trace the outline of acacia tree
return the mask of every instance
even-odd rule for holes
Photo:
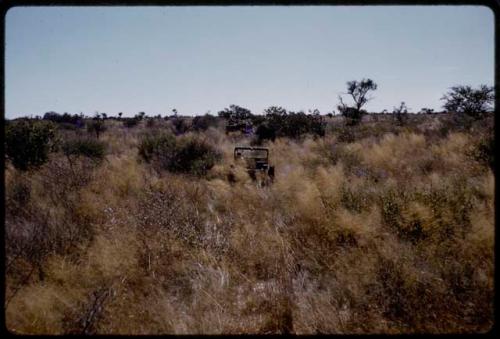
[[[460,114],[464,114],[471,117],[471,118],[478,119],[482,118],[486,113],[491,111],[494,100],[494,88],[486,85],[480,85],[478,89],[474,89],[470,86],[457,86],[451,87],[449,92],[440,99],[445,101],[443,108],[448,111]]]
[[[348,119],[347,122],[349,125],[353,125],[358,124],[361,120],[362,116],[367,112],[361,109],[368,101],[372,99],[371,97],[368,97],[368,93],[377,89],[377,84],[371,79],[363,79],[360,81],[351,81],[347,82],[347,92],[346,94],[350,95],[354,103],[352,106],[349,106],[344,103],[341,95],[339,95],[339,99],[340,103],[337,107],[341,114]]]

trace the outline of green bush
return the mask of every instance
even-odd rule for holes
[[[68,158],[81,156],[89,158],[97,162],[99,162],[104,158],[105,154],[105,144],[97,140],[91,139],[74,139],[72,140],[68,140],[63,142],[61,146],[62,151]]]
[[[24,120],[8,124],[10,125],[6,126],[5,143],[5,152],[8,158],[16,168],[23,171],[43,165],[48,159],[48,155],[52,147],[55,135],[55,126],[53,123],[44,121],[32,121]]]
[[[196,138],[183,138],[177,145],[175,155],[170,164],[169,169],[174,172],[185,172],[197,175],[205,175],[209,169],[211,169],[222,157],[221,153],[219,152],[206,142]]]
[[[271,106],[264,111],[265,115],[265,119],[257,128],[256,132],[258,143],[260,143],[265,140],[273,140],[277,137],[287,137],[296,139],[300,139],[303,135],[308,134],[316,136],[324,136],[326,124],[318,113],[310,114],[306,114],[303,112],[288,112],[282,107]]]
[[[157,159],[165,157],[170,158],[176,146],[176,141],[174,136],[170,134],[163,134],[159,135],[145,135],[141,141],[139,145],[139,156],[147,162],[151,162],[155,159]]]
[[[177,173],[187,173],[199,176],[205,175],[222,157],[221,153],[208,143],[200,139],[193,137],[184,137],[177,140],[172,134],[162,134],[152,136],[148,135],[143,138],[139,145],[139,156],[147,162],[153,163],[162,169]]]

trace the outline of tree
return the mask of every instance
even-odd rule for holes
[[[278,129],[280,128],[282,123],[283,123],[284,119],[287,115],[287,113],[286,109],[280,106],[271,106],[263,111],[268,122],[269,126],[277,130]]]
[[[351,81],[347,82],[347,94],[349,94],[354,102],[354,106],[349,106],[344,103],[342,98],[339,94],[339,99],[340,103],[337,108],[341,113],[344,116],[348,119],[347,122],[349,125],[353,125],[357,124],[361,121],[362,117],[367,112],[361,109],[372,98],[367,96],[369,91],[373,91],[377,89],[377,84],[373,80],[369,79],[363,79],[360,81]]]
[[[60,114],[56,112],[52,111],[50,112],[46,112],[43,117],[43,120],[46,120],[51,121],[57,123],[61,123],[76,124],[80,118],[77,114],[72,115],[66,112],[64,114]]]
[[[440,99],[445,101],[443,108],[448,111],[460,114],[464,114],[471,117],[471,118],[478,119],[482,118],[486,113],[491,111],[494,100],[494,88],[486,85],[480,85],[478,89],[474,89],[470,86],[457,86],[451,87],[449,92]]]
[[[244,121],[248,119],[251,119],[253,115],[250,110],[243,107],[241,107],[237,105],[230,105],[230,107],[218,112],[218,116],[228,120],[233,123],[240,122]]]
[[[120,120],[121,118],[123,114],[124,113],[120,112],[118,114]]]
[[[424,107],[425,108],[421,108],[421,111],[420,109],[419,113],[424,114],[432,114],[434,113],[434,109],[432,109]]]

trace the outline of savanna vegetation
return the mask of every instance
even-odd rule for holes
[[[14,120],[6,123],[5,207],[5,308],[7,329],[15,333],[155,334],[324,333],[464,333],[489,331],[493,325],[494,267],[494,151],[493,114],[466,111],[436,114],[427,109],[421,114],[409,114],[404,102],[390,114],[367,114],[361,110],[369,90],[377,89],[373,82],[348,83],[356,103],[350,108],[342,102],[342,116],[287,111],[275,106],[258,115],[234,105],[215,116],[183,117],[177,114],[164,118],[140,114],[133,118],[97,116],[90,118],[49,114],[47,118]],[[262,186],[252,180],[243,167],[233,167],[233,146],[255,144],[268,147],[276,173],[273,185]]]

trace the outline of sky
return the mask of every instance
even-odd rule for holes
[[[453,85],[494,85],[494,14],[489,8],[480,6],[278,6],[178,7],[114,7],[13,7],[7,13],[5,23],[5,118],[34,115],[52,111],[93,115],[96,111],[114,115],[132,116],[143,110],[148,115],[171,115],[174,108],[182,115],[214,114],[232,104],[248,108],[255,114],[261,114],[265,108],[274,105],[295,111],[317,109],[323,114],[337,110],[338,95],[346,92],[346,81],[371,78],[379,85],[365,109],[371,112],[390,111],[402,101],[414,112],[424,107],[442,110],[441,96]]]

